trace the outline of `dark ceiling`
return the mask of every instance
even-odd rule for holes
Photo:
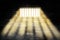
[[[58,30],[60,30],[60,26],[59,28],[60,24],[60,14],[59,16],[60,12],[60,4],[59,0],[54,1],[56,0],[52,1],[53,0],[39,0],[41,1],[37,0],[31,0],[33,1],[29,0],[30,1],[26,0],[0,0],[0,30],[1,28],[1,31],[4,26],[13,15],[15,14],[16,10],[17,10],[21,7],[41,7],[45,13],[51,20],[53,23],[54,24],[56,25]]]

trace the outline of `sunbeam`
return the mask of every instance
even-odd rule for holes
[[[9,21],[3,30],[1,34],[2,34],[2,37],[6,36],[7,37],[6,40],[8,39],[11,40],[11,39],[15,40],[16,39],[16,40],[23,40],[23,39],[26,40],[27,39],[27,40],[33,40],[36,39],[36,40],[44,40],[46,38],[47,40],[55,40],[56,39],[56,40],[60,40],[60,34],[59,31],[57,29],[52,23],[50,20],[44,13],[41,8],[20,8],[16,13]],[[14,37],[18,28],[18,32],[17,32],[17,35],[16,35],[17,39],[13,37]],[[35,30],[35,37],[34,37],[34,33],[33,33],[34,31],[33,31],[33,28]],[[8,38],[11,37],[11,39]],[[45,36],[45,37],[44,37]],[[36,37],[36,38],[35,38]]]

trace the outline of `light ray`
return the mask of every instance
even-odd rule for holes
[[[27,27],[28,26],[27,30],[29,34],[30,33],[33,33],[32,29],[33,31],[33,27],[32,18],[28,18],[27,22],[28,21]]]
[[[18,17],[18,18],[12,27],[8,35],[9,36],[14,36],[15,33],[19,25],[20,21],[20,17]]]
[[[36,38],[37,37],[41,39],[45,39],[43,37],[43,35],[40,24],[39,23],[38,18],[34,18],[34,25],[36,34]]]
[[[20,24],[20,28],[18,34],[22,37],[23,37],[25,33],[26,23],[26,18],[22,18],[22,22]]]
[[[30,35],[31,36],[30,40],[33,40],[33,25],[32,18],[28,18],[27,21],[28,22],[27,25],[27,35],[29,36]]]
[[[60,38],[59,31],[57,29],[51,22],[45,15],[45,13],[44,15],[42,11],[41,10],[41,14],[44,19],[49,26],[48,26],[51,30],[53,33],[55,37],[59,39]]]
[[[19,15],[19,11],[17,11],[15,15],[10,19],[8,23],[3,30],[1,34],[4,36],[6,35],[11,27],[15,22]]]
[[[5,28],[3,29],[2,34],[3,36],[7,35],[7,36],[11,36],[11,37],[15,35],[16,32],[18,27],[20,28],[18,30],[19,30],[18,32],[17,35],[19,35],[19,38],[21,38],[21,40],[24,38],[24,35],[25,35],[25,29],[28,32],[26,33],[27,37],[29,37],[30,38],[30,40],[34,40],[33,26],[35,28],[36,37],[42,39],[42,40],[45,38],[43,36],[45,35],[46,38],[47,38],[47,40],[53,40],[54,37],[56,37],[57,39],[59,39],[60,35],[59,31],[57,29],[46,16],[43,11],[41,10],[41,8],[20,8],[16,13],[10,20],[7,25],[5,26]],[[28,28],[26,29],[26,27]],[[42,30],[44,30],[42,31]],[[45,34],[43,35],[43,34]],[[34,25],[33,24],[34,24]],[[7,34],[8,33],[8,34]],[[20,37],[21,36],[21,37]]]
[[[41,15],[39,20],[40,20],[41,25],[44,33],[48,40],[53,38],[53,36],[47,25],[42,17],[42,15]]]

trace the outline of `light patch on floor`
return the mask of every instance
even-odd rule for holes
[[[15,33],[17,37],[19,35],[20,37],[21,35],[21,39],[23,39],[22,36],[23,38],[25,34],[26,35],[30,37],[31,36],[30,40],[31,38],[33,40],[33,39],[34,34],[35,36],[40,39],[44,39],[43,33],[47,39],[48,40],[53,40],[55,38],[58,40],[60,39],[60,34],[56,27],[54,26],[50,20],[49,18],[48,20],[48,18],[44,13],[41,8],[20,8],[13,17],[12,17],[3,30],[1,34],[2,34],[3,38],[5,35],[6,37],[10,36],[14,37],[15,35]],[[34,33],[33,28],[34,26],[35,34]],[[17,34],[16,34],[16,30],[19,30],[17,32]],[[27,34],[26,32],[27,30]],[[18,29],[18,28],[19,28],[20,29]],[[27,38],[28,38],[28,37],[27,36]],[[17,39],[18,39],[19,38],[17,38]]]

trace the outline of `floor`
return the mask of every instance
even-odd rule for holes
[[[1,34],[1,40],[60,40],[60,34],[56,27],[52,24],[52,23],[46,16],[42,14],[40,17],[34,17],[36,18],[32,17],[21,17],[17,15],[16,15],[12,18],[10,20],[3,30]]]

